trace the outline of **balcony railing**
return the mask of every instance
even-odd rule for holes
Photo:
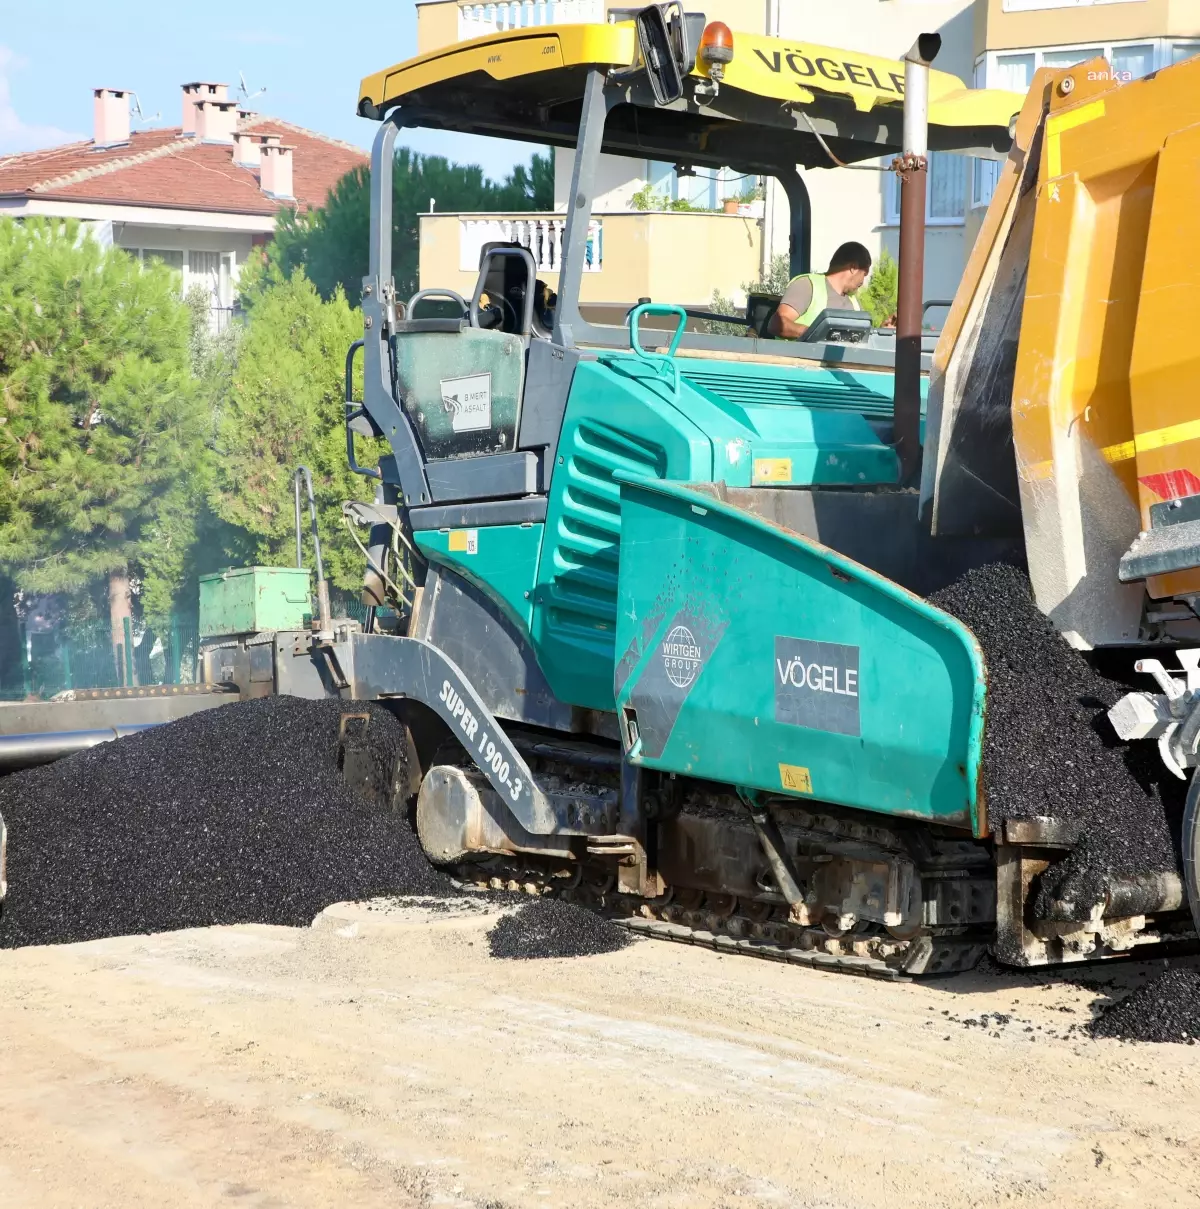
[[[587,23],[603,23],[605,19],[605,6],[602,0],[504,0],[491,3],[463,3],[459,5],[459,36],[461,40],[518,29],[556,24]]]
[[[235,308],[231,306],[222,306],[214,304],[209,308],[209,326],[212,334],[218,335],[226,331],[234,320]]]
[[[460,271],[473,273],[478,270],[482,250],[487,243],[516,243],[530,251],[540,274],[560,272],[566,222],[565,217],[543,214],[532,214],[525,216],[502,216],[460,217]],[[584,267],[584,272],[599,273],[603,266],[603,222],[594,218],[589,225]]]
[[[761,228],[755,217],[719,213],[626,211],[605,213],[592,217],[579,289],[581,303],[623,305],[645,297],[703,307],[711,306],[714,288],[730,297],[741,283],[755,279],[761,271]],[[469,298],[478,283],[480,253],[486,244],[517,244],[530,250],[540,278],[556,291],[560,289],[566,218],[559,212],[436,212],[420,216],[420,288],[450,288]]]

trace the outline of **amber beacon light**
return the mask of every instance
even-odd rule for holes
[[[734,41],[732,32],[727,25],[719,21],[713,21],[706,26],[701,37],[698,53],[698,61],[709,78],[719,83],[723,77],[725,68],[734,58]]]

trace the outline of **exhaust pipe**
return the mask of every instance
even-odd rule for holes
[[[922,33],[905,56],[905,88],[902,153],[892,164],[900,179],[899,269],[894,387],[894,437],[900,464],[902,486],[912,481],[918,469],[920,457],[920,415],[921,337],[923,314],[923,272],[928,156],[928,109],[929,67],[941,48],[941,38],[939,34]]]

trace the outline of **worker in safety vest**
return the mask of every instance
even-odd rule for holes
[[[821,312],[827,309],[863,309],[852,294],[864,284],[872,264],[870,253],[862,244],[855,242],[842,243],[834,253],[826,274],[810,273],[797,276],[789,284],[768,326],[770,334],[777,337],[800,339]]]

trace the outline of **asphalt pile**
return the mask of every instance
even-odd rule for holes
[[[396,773],[403,732],[395,716],[382,707],[279,696],[219,707],[97,747],[49,765],[0,778],[0,812],[8,828],[8,894],[0,920],[0,949],[208,926],[258,923],[305,927],[322,909],[338,901],[404,896],[427,906],[462,894],[450,876],[429,863],[405,814],[384,810],[349,785],[338,762],[343,714],[368,712],[368,720],[347,719],[345,737],[385,786]],[[627,932],[585,910],[557,901],[535,900],[505,919],[490,940],[498,957],[580,956],[611,951],[629,942]],[[508,904],[514,896],[501,892],[486,897]]]
[[[1176,966],[1157,976],[1119,1002],[1105,1009],[1091,1026],[1092,1036],[1099,1038],[1116,1038],[1139,1041],[1193,1044],[1200,1035],[1200,971]]]
[[[455,894],[451,881],[429,864],[403,817],[382,811],[348,787],[337,764],[341,703],[275,697],[220,707],[0,780],[0,811],[9,829],[8,896],[0,923],[0,947],[73,942],[111,936],[243,922],[307,926],[318,912],[335,901],[391,894]],[[400,723],[384,708],[372,705],[368,725],[354,724],[380,767],[394,766],[401,735]]]
[[[1077,902],[1099,901],[1109,875],[1176,870],[1184,787],[1163,768],[1152,743],[1123,745],[1112,730],[1105,713],[1129,687],[1098,673],[1082,653],[1070,648],[1034,603],[1027,572],[1015,565],[995,564],[974,569],[929,599],[970,627],[984,649],[988,676],[987,713],[984,734],[984,782],[992,827],[1004,820],[1047,816],[1078,822],[1086,839],[1070,858],[1052,867],[1042,887],[1045,896]]]
[[[531,900],[497,922],[488,933],[489,951],[493,957],[511,959],[559,958],[610,953],[626,947],[633,940],[626,929],[579,906],[557,899],[544,897]]]

